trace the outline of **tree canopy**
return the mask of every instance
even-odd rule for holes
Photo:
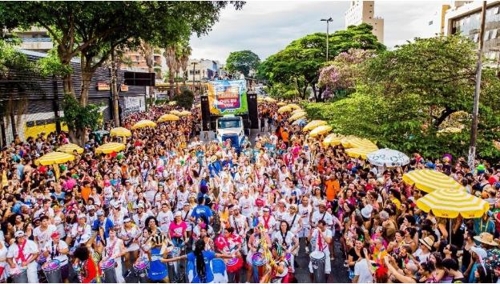
[[[356,81],[355,92],[346,98],[329,104],[309,104],[306,108],[312,118],[322,118],[330,121],[336,132],[349,135],[356,135],[376,140],[381,146],[397,149],[408,153],[419,152],[429,157],[438,157],[446,152],[456,155],[467,155],[468,149],[470,118],[469,114],[472,109],[475,81],[476,47],[470,40],[457,36],[416,39],[391,51],[386,51],[361,63],[362,80]],[[478,156],[485,158],[499,157],[500,153],[493,148],[493,140],[499,139],[500,119],[500,110],[498,110],[500,81],[491,69],[484,69],[483,74],[479,123]],[[465,129],[454,133],[447,129],[451,125]]]
[[[230,4],[239,9],[243,6],[244,2],[204,1],[197,2],[189,1],[120,1],[98,2],[81,1],[69,2],[45,2],[41,1],[27,2],[8,1],[0,3],[0,24],[10,30],[17,28],[29,28],[36,26],[47,29],[57,48],[57,53],[61,63],[68,65],[72,58],[79,55],[82,63],[82,85],[80,97],[80,103],[85,106],[88,101],[88,92],[91,78],[97,68],[103,64],[109,57],[112,51],[118,46],[137,47],[141,39],[157,46],[165,46],[170,42],[176,42],[186,38],[195,33],[200,36],[209,32],[213,24],[218,21],[221,9]],[[70,76],[66,75],[64,84],[65,92],[74,94]]]
[[[305,98],[307,88],[311,87],[314,95],[316,99],[321,99],[321,93],[318,92],[317,85],[321,67],[325,66],[326,60],[326,33],[315,33],[303,37],[292,42],[284,49],[266,59],[261,65],[259,69],[259,77],[269,80],[270,84],[277,83],[291,84],[296,86],[302,97]],[[368,24],[362,24],[358,26],[350,26],[345,30],[340,30],[330,35],[328,39],[329,45],[329,58],[333,59],[342,52],[346,52],[351,49],[356,49],[380,51],[385,50],[385,46],[376,40],[378,39],[372,33],[372,26]]]
[[[226,68],[228,72],[233,73],[236,71],[242,73],[246,78],[249,74],[251,70],[256,71],[260,63],[260,59],[258,55],[253,52],[249,50],[243,50],[239,51],[231,52],[226,60]]]

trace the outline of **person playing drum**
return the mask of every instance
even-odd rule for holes
[[[280,244],[284,251],[284,255],[286,259],[289,263],[287,264],[290,266],[291,272],[294,272],[294,257],[293,253],[297,251],[299,247],[299,241],[295,234],[291,231],[289,226],[286,221],[280,221],[280,230],[274,233],[272,239]]]
[[[249,250],[246,260],[248,266],[247,269],[247,279],[252,279],[253,267],[253,255],[256,253],[264,253],[263,243],[265,243],[269,248],[272,244],[271,240],[268,234],[266,233],[263,225],[260,224],[254,228],[254,233],[250,237],[248,242]]]
[[[228,273],[234,274],[234,279],[229,278],[230,282],[239,283],[240,276],[239,272],[244,263],[240,251],[242,243],[242,239],[239,235],[234,233],[234,228],[229,227],[224,230],[222,235],[217,238],[216,245],[218,250],[226,254],[235,254],[236,258],[228,260],[226,262],[227,269]]]
[[[11,269],[19,268],[22,269],[27,269],[27,275],[29,283],[38,283],[38,277],[37,264],[36,260],[39,254],[38,246],[35,242],[26,238],[24,231],[18,230],[14,235],[16,239],[16,242],[10,246],[7,255],[7,261],[9,264]]]
[[[278,242],[274,242],[271,249],[272,260],[268,263],[267,272],[261,280],[260,278],[260,283],[290,283],[289,271],[288,266],[286,259],[286,252],[284,248]]]
[[[327,224],[325,220],[319,220],[317,223],[317,227],[311,231],[309,238],[310,244],[311,242],[313,252],[318,251],[325,253],[325,279],[329,280],[328,279],[329,275],[331,271],[331,265],[330,256],[329,245],[332,241],[332,231],[327,228]],[[311,282],[314,282],[314,275],[312,262],[310,260],[309,264],[310,276]]]
[[[69,263],[68,257],[69,249],[67,243],[61,240],[58,231],[51,233],[51,241],[47,242],[44,248],[42,248],[43,254],[47,260],[56,260],[60,261],[62,282],[67,282],[69,275],[69,267],[68,263]]]
[[[90,250],[86,246],[82,245],[76,249],[73,255],[75,258],[73,264],[73,268],[77,275],[80,283],[100,283],[101,271],[97,264],[95,263],[90,255]]]

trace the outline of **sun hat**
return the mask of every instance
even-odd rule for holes
[[[419,242],[425,246],[430,250],[432,250],[432,246],[434,245],[434,241],[433,238],[432,238],[428,236],[428,237],[423,238],[425,239],[420,239]]]
[[[484,232],[479,235],[480,236],[474,236],[474,239],[481,243],[486,244],[492,246],[498,246],[498,243],[494,241],[494,236],[491,234],[486,232]]]

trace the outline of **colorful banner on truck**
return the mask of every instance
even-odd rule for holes
[[[208,90],[208,96],[211,114],[223,116],[229,114],[239,115],[248,113],[247,95],[246,80],[219,80],[217,81],[211,81],[207,84]]]

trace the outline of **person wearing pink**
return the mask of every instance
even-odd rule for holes
[[[169,230],[169,235],[171,239],[175,242],[187,242],[188,240],[187,231],[187,227],[188,227],[186,222],[182,220],[182,215],[180,211],[177,211],[174,217],[174,221],[170,223]]]

